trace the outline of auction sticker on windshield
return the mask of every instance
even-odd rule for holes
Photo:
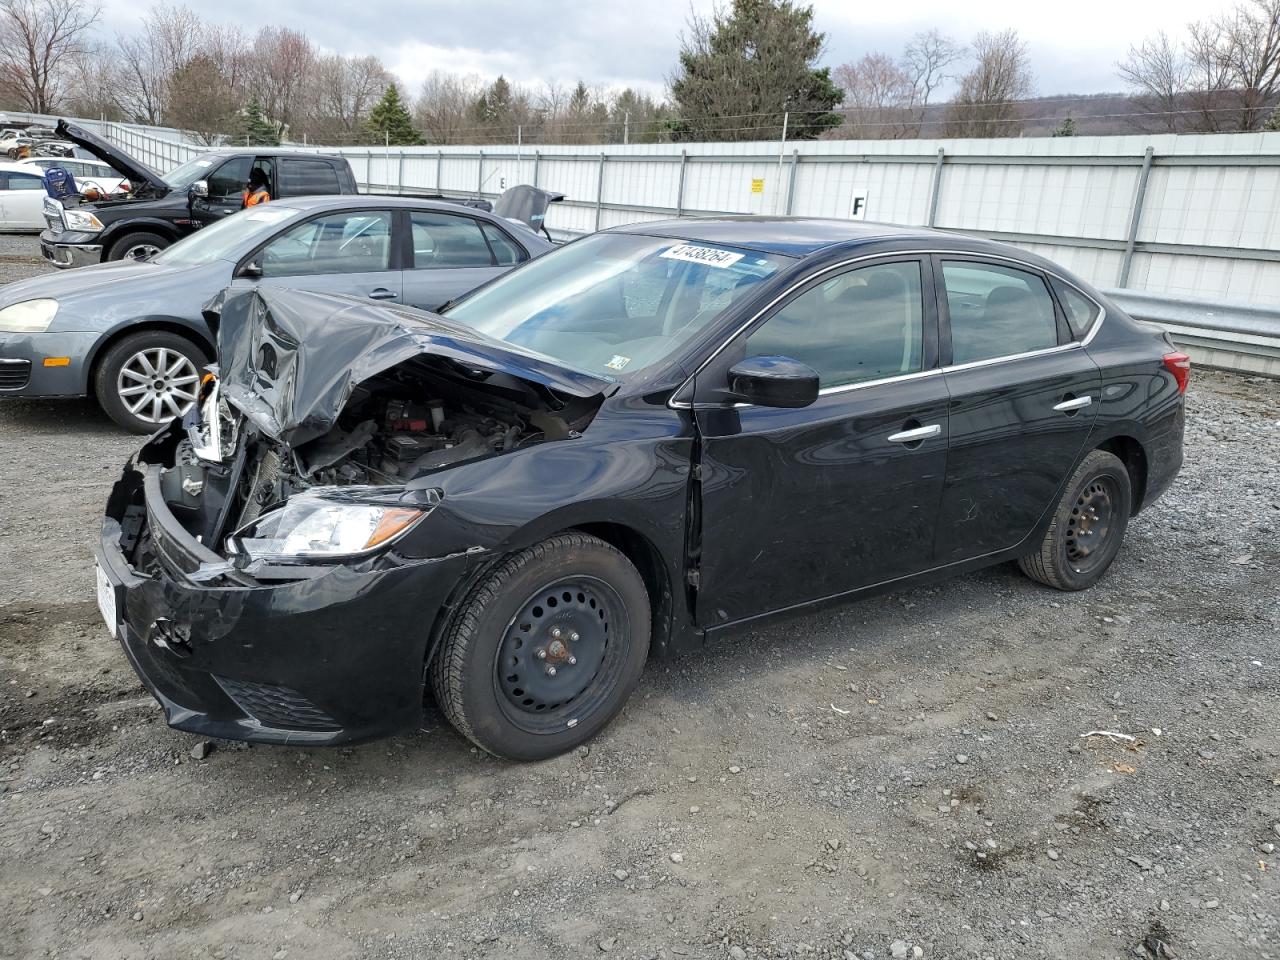
[[[670,248],[658,255],[662,258],[673,259],[702,264],[708,266],[724,268],[732,265],[742,259],[744,255],[719,249],[689,244],[681,244]]]
[[[101,567],[95,565],[97,599],[100,612],[112,637],[116,637],[117,627],[117,620],[116,599],[114,589]]]

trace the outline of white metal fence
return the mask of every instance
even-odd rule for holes
[[[506,187],[523,181],[566,193],[567,201],[551,209],[549,228],[569,234],[655,218],[733,213],[849,217],[857,197],[868,220],[967,232],[1010,242],[1055,259],[1101,287],[1280,309],[1280,133],[1030,139],[774,142],[611,146],[315,148],[348,156],[358,179],[368,190],[496,197]],[[178,141],[171,131],[104,123],[102,133],[153,165],[165,170],[207,149]]]

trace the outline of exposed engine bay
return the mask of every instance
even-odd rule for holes
[[[531,444],[574,437],[592,419],[598,403],[559,396],[542,386],[505,374],[471,370],[428,356],[403,363],[357,385],[338,418],[325,434],[294,447],[261,431],[222,397],[211,379],[173,454],[173,466],[161,475],[167,500],[178,515],[191,511],[191,532],[216,541],[224,534],[247,526],[272,507],[308,490],[399,487],[461,462],[504,454]]]

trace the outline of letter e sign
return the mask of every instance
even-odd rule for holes
[[[868,191],[864,189],[857,189],[853,192],[850,204],[849,218],[855,220],[866,220]]]

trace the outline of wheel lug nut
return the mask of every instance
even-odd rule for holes
[[[576,665],[577,661],[576,656],[570,655],[567,661],[570,665]]]
[[[551,676],[555,676],[557,672],[556,667],[549,665],[546,668],[546,675]]]
[[[546,650],[542,648],[538,648],[535,653],[535,656],[539,659],[545,659],[547,655]]]
[[[571,642],[575,642],[579,641],[580,637],[577,632],[571,633],[569,638]]]
[[[562,630],[558,627],[553,627],[550,632],[550,636],[555,639],[560,639],[562,635]]]

